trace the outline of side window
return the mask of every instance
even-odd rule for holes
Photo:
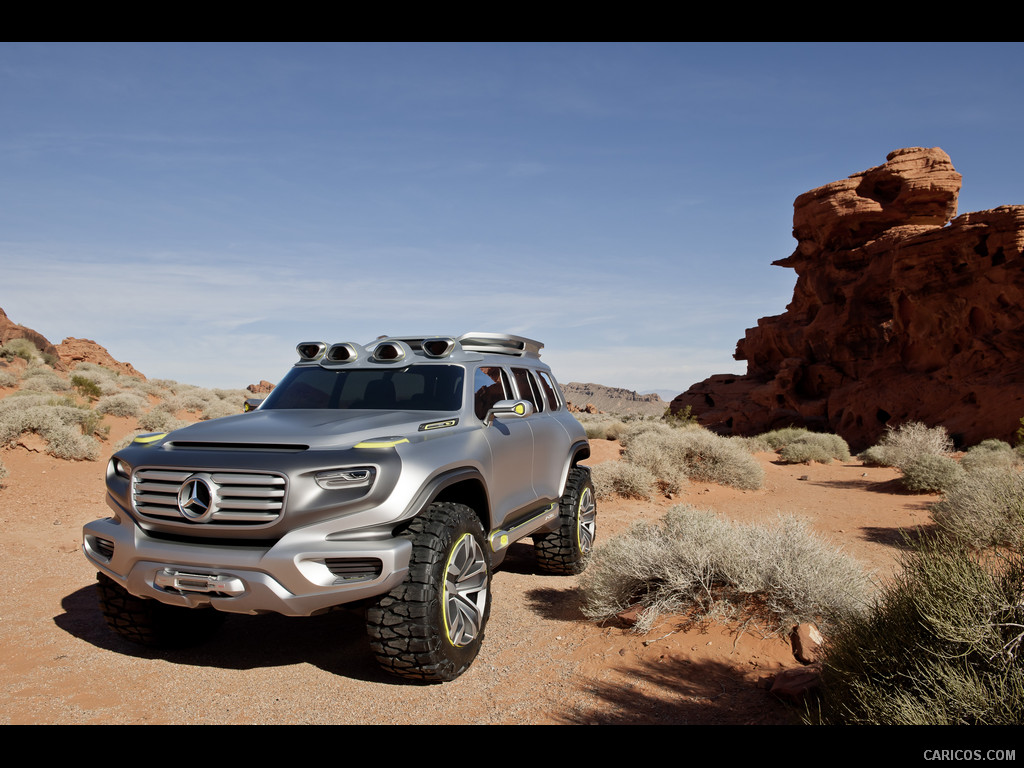
[[[548,401],[551,410],[559,410],[561,407],[561,401],[558,395],[559,391],[550,374],[545,371],[539,371],[538,373],[543,389]]]
[[[474,409],[477,417],[482,420],[486,417],[487,412],[499,401],[509,399],[511,390],[504,370],[498,367],[481,367],[476,370],[474,381]]]
[[[535,411],[540,411],[544,410],[544,402],[540,395],[535,379],[530,374],[529,370],[524,368],[513,368],[512,372],[515,379],[520,398],[529,401],[533,404]]]

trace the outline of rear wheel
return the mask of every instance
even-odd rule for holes
[[[569,472],[564,493],[560,503],[560,528],[555,532],[534,536],[535,557],[541,570],[555,574],[576,574],[585,570],[587,558],[593,548],[596,536],[596,507],[595,496],[589,470],[584,467],[574,467]]]
[[[153,599],[144,599],[131,594],[106,575],[99,573],[97,587],[100,606],[109,627],[127,640],[145,646],[161,648],[172,648],[185,647],[203,642],[215,633],[224,620],[224,614],[211,608],[201,608],[193,609],[168,605]]]
[[[467,506],[451,503],[434,503],[415,518],[404,534],[412,539],[413,547],[408,575],[403,583],[381,598],[367,612],[367,626],[372,650],[381,666],[395,675],[418,680],[440,682],[453,680],[466,671],[479,652],[489,614],[491,569],[484,531],[475,513]]]

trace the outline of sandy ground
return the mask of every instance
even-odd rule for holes
[[[377,669],[371,658],[360,617],[342,612],[308,619],[230,616],[215,639],[198,649],[156,653],[126,643],[107,629],[96,603],[93,572],[79,549],[81,525],[106,513],[102,462],[65,462],[21,446],[0,452],[10,474],[0,492],[0,514],[6,534],[0,544],[0,617],[1,723],[340,724],[517,724],[614,723],[779,724],[796,722],[796,712],[756,685],[760,678],[797,665],[784,638],[766,639],[718,626],[686,633],[669,620],[644,637],[586,622],[580,614],[575,578],[536,575],[529,543],[516,545],[494,580],[492,613],[482,651],[472,669],[451,684],[424,686],[393,679]],[[744,491],[698,484],[676,498],[648,502],[606,501],[599,506],[599,538],[608,538],[638,519],[655,520],[673,503],[688,502],[745,522],[792,511],[810,518],[817,530],[841,545],[882,579],[894,570],[902,531],[928,522],[929,496],[901,494],[894,483],[895,470],[863,467],[855,461],[812,466],[775,464],[773,454],[759,455],[768,478],[764,490]],[[594,443],[592,464],[618,458],[618,444],[601,440]],[[129,431],[127,420],[111,420],[113,441]]]

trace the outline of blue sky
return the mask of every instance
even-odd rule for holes
[[[881,163],[889,151],[904,146],[941,146],[964,177],[959,212],[1024,203],[1024,44],[300,44],[244,43],[0,44],[0,308],[57,343],[66,336],[92,338],[151,377],[230,388],[284,376],[300,340],[367,342],[378,335],[502,330],[540,339],[558,378],[677,393],[711,374],[745,371],[732,357],[736,340],[762,316],[782,313],[792,294],[796,273],[770,264],[792,252],[792,201],[799,193]]]

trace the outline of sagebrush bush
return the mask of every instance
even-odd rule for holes
[[[598,497],[606,497],[616,494],[629,498],[649,499],[658,479],[646,468],[623,461],[614,461],[600,464],[592,467],[592,477],[595,493]]]
[[[929,492],[939,493],[948,491],[963,481],[966,473],[954,459],[943,455],[922,454],[908,461],[901,469],[903,474],[902,483],[909,490],[920,493]]]
[[[58,392],[69,391],[72,387],[71,383],[46,366],[41,366],[30,367],[25,370],[22,379],[21,390],[28,392]]]
[[[1024,637],[1024,602],[1021,597],[1024,562],[1019,554],[972,553],[934,541],[928,541],[905,558],[901,572],[882,590],[869,614],[848,616],[827,639],[821,682],[821,704],[807,715],[810,722],[826,724],[943,725],[1019,724],[1024,721],[1024,659],[1021,655],[1021,642]]]
[[[71,380],[72,385],[82,396],[92,400],[97,400],[102,394],[102,390],[97,382],[91,379],[81,375],[72,375]]]
[[[98,457],[99,447],[91,435],[98,427],[96,414],[88,410],[70,406],[39,403],[40,396],[7,397],[0,401],[0,446],[12,445],[23,433],[32,432],[40,435],[48,444],[47,452],[58,458],[78,460],[92,460]]]
[[[0,486],[4,485],[3,484],[2,480],[9,475],[9,472],[1,460],[0,462]]]
[[[739,443],[716,435],[703,428],[674,428],[654,421],[630,426],[620,439],[625,447],[623,460],[644,467],[652,472],[666,491],[673,492],[684,485],[683,478],[731,486],[746,489],[757,489],[763,485],[764,472],[757,460]]]
[[[934,522],[948,537],[969,547],[1005,546],[1024,553],[1024,473],[1017,467],[979,467],[966,473],[962,481],[945,490],[943,499],[932,505],[931,515]]]
[[[721,520],[713,513],[680,504],[669,511],[659,526],[639,522],[597,549],[580,581],[585,615],[594,620],[607,620],[636,605],[644,608],[635,630],[647,632],[662,614],[686,612],[691,618],[755,616],[773,630],[810,619],[826,625],[865,609],[868,581],[859,564],[815,535],[806,521],[782,517],[768,525],[743,525]]]
[[[922,455],[945,455],[953,451],[953,444],[945,428],[941,426],[930,428],[919,422],[909,422],[896,428],[888,427],[886,433],[878,444],[861,453],[859,457],[864,463],[901,468]]]
[[[32,342],[24,338],[17,338],[12,339],[0,346],[0,357],[8,359],[19,357],[30,363],[37,362],[41,362],[43,358],[42,354]]]
[[[145,432],[169,432],[189,425],[192,422],[189,422],[177,419],[174,414],[158,406],[139,417],[139,426]]]
[[[779,453],[781,459],[788,463],[830,463],[834,460],[848,461],[851,457],[848,445],[844,439],[834,434],[807,432],[785,443]]]
[[[757,436],[759,440],[767,444],[771,450],[778,451],[790,443],[812,433],[805,428],[795,427],[788,427],[767,432]]]
[[[588,439],[600,440],[604,439],[611,440],[617,439],[626,426],[625,422],[620,419],[602,414],[596,414],[576,413],[576,418],[583,426]]]
[[[1014,450],[1008,443],[1000,440],[990,439],[970,448],[960,461],[960,465],[967,471],[971,471],[984,467],[1008,469],[1022,464],[1021,455]]]
[[[95,411],[99,413],[122,417],[138,417],[149,404],[144,398],[129,392],[103,396],[96,404]]]
[[[0,387],[8,388],[17,386],[20,379],[13,371],[0,370]]]

